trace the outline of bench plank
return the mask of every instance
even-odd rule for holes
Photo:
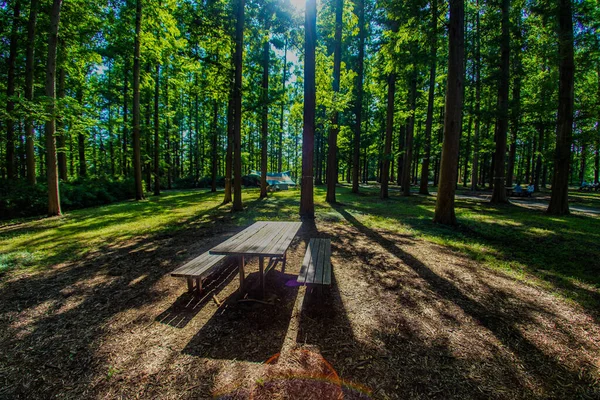
[[[331,243],[330,239],[322,239],[312,238],[309,242],[300,272],[296,281],[301,284],[331,284],[331,265],[330,261],[331,251]]]
[[[171,276],[177,277],[200,278],[204,277],[210,274],[213,268],[226,258],[227,256],[213,255],[206,252],[197,257],[171,273]]]

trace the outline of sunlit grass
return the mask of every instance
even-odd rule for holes
[[[462,253],[488,267],[503,271],[518,279],[527,280],[538,279],[544,287],[560,288],[561,293],[584,303],[591,302],[600,287],[600,253],[597,249],[600,238],[600,218],[579,216],[549,217],[541,211],[515,206],[495,206],[471,200],[457,200],[456,211],[460,226],[455,228],[434,224],[432,220],[436,198],[421,196],[403,197],[394,192],[389,200],[380,200],[375,189],[361,189],[361,195],[352,194],[347,187],[338,188],[339,206],[333,207],[325,203],[325,187],[316,187],[315,192],[316,219],[323,223],[351,224],[342,213],[347,213],[367,228],[417,237]],[[230,223],[245,227],[257,220],[298,220],[300,190],[293,190],[270,193],[267,199],[258,199],[258,189],[245,189],[244,194],[245,211],[230,214],[230,205],[221,205],[223,192],[211,193],[205,190],[168,192],[141,202],[124,202],[96,208],[74,211],[61,218],[48,218],[0,228],[0,273],[9,269],[34,270],[69,261],[76,261],[103,246],[119,247],[128,240],[164,233],[175,233],[192,225],[205,223],[215,216],[228,215]],[[582,287],[593,288],[592,293]]]

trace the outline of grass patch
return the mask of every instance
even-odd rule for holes
[[[375,189],[363,189],[360,195],[351,194],[348,188],[338,188],[338,199],[343,209],[367,227],[421,238],[467,255],[489,267],[507,272],[518,279],[532,280],[588,307],[599,307],[598,290],[600,286],[600,259],[597,246],[600,241],[600,218],[582,216],[550,217],[539,211],[516,206],[495,206],[472,200],[458,200],[456,210],[460,225],[457,229],[432,223],[436,198],[421,196],[402,197],[394,192],[389,200],[382,201]],[[62,218],[51,218],[0,227],[0,272],[12,269],[33,270],[80,259],[104,246],[118,246],[131,239],[160,234],[174,234],[195,224],[209,223],[216,216],[228,216],[227,220],[236,225],[247,226],[257,220],[298,220],[299,190],[294,190],[271,193],[267,199],[258,199],[258,189],[244,190],[245,211],[230,214],[230,206],[221,206],[222,192],[212,193],[206,190],[174,191],[140,202],[126,202],[71,212]],[[340,212],[325,203],[325,187],[317,187],[315,191],[316,217],[323,223],[349,223]]]

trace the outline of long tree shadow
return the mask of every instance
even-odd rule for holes
[[[570,397],[573,393],[572,385],[576,385],[577,393],[592,395],[599,393],[594,388],[594,383],[587,374],[581,374],[577,371],[571,370],[545,353],[523,335],[518,325],[526,322],[527,314],[512,315],[498,309],[492,308],[470,298],[449,280],[437,274],[418,259],[399,248],[398,244],[388,239],[376,231],[369,229],[341,206],[336,206],[335,209],[353,226],[361,233],[378,243],[395,256],[399,258],[431,286],[438,295],[453,302],[472,318],[491,332],[499,341],[516,355],[528,374],[533,375],[547,393],[562,397]]]

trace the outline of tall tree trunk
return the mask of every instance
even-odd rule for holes
[[[241,185],[241,178],[242,174],[241,167],[241,125],[242,117],[241,113],[242,109],[242,71],[243,51],[244,17],[244,0],[237,0],[237,10],[236,33],[235,40],[236,44],[234,57],[235,69],[234,92],[234,132],[233,136],[234,142],[234,194],[232,210],[239,211],[243,209]]]
[[[391,152],[393,131],[394,111],[395,88],[396,84],[396,72],[391,72],[388,76],[387,106],[386,117],[386,125],[385,140],[382,169],[381,174],[381,185],[380,198],[385,199],[389,197],[389,179],[390,161],[392,156]]]
[[[6,165],[8,179],[14,179],[16,176],[15,139],[14,134],[14,120],[12,114],[14,110],[14,103],[13,98],[15,90],[15,67],[18,47],[20,8],[21,0],[16,0],[14,3],[13,20],[10,37],[9,54],[7,65],[7,101],[6,110],[7,114],[6,123],[7,128]]]
[[[337,156],[337,139],[339,131],[339,113],[336,107],[333,112],[330,131],[328,139],[327,180],[327,188],[326,201],[329,203],[336,203],[336,186],[338,173]],[[334,58],[333,85],[334,97],[339,93],[341,68],[341,47],[343,22],[342,18],[343,14],[343,0],[336,0],[336,11],[334,42]]]
[[[233,158],[232,160],[233,150],[233,137],[234,117],[233,113],[234,109],[233,102],[233,90],[230,89],[230,93],[228,101],[227,116],[227,143],[225,167],[225,191],[224,195],[223,204],[229,204],[232,200],[232,166]],[[230,87],[233,89],[233,83]]]
[[[78,137],[78,145],[79,167],[79,176],[83,177],[87,176],[87,167],[85,149],[85,135],[83,131],[79,130],[77,137]],[[79,105],[83,106],[83,83],[80,83],[77,90],[76,95],[76,99]]]
[[[140,51],[142,7],[142,0],[136,0],[136,13],[134,51],[133,78],[133,153],[134,175],[136,194],[136,200],[143,200],[144,194],[142,181],[141,160],[140,129]]]
[[[61,212],[57,164],[56,143],[55,137],[56,131],[55,106],[56,94],[56,61],[59,23],[62,0],[54,0],[50,17],[50,26],[48,38],[48,50],[45,91],[47,96],[50,100],[47,111],[50,117],[46,123],[45,129],[46,147],[47,171],[48,195],[48,216],[60,216]]]
[[[572,11],[571,0],[559,0],[558,18],[559,22],[558,30],[559,52],[559,99],[557,117],[557,134],[551,197],[547,213],[557,215],[569,214],[568,197],[568,188],[569,166],[572,139],[574,96],[574,53]]]
[[[160,195],[160,156],[159,133],[159,105],[160,83],[160,64],[156,64],[156,73],[154,93],[154,162],[154,195]]]
[[[409,196],[411,188],[411,172],[412,156],[415,119],[416,103],[416,98],[417,72],[415,62],[417,61],[413,59],[413,68],[410,86],[409,102],[412,113],[408,120],[408,124],[406,132],[404,162],[402,180],[402,191],[404,196]]]
[[[498,90],[498,116],[495,129],[496,146],[494,158],[494,165],[493,190],[491,202],[495,204],[502,203],[509,203],[504,185],[506,180],[505,174],[506,168],[506,162],[505,164],[508,124],[508,118],[510,55],[509,11],[510,5],[510,0],[502,0],[501,44],[500,75]]]
[[[59,179],[63,181],[67,181],[67,166],[66,143],[64,116],[61,116],[57,122],[57,153],[58,165]],[[57,97],[60,99],[64,99],[66,94],[66,71],[64,67],[64,59],[65,47],[63,42],[61,44],[58,56],[61,66],[58,73],[58,82]]]
[[[305,19],[305,39],[304,94],[303,129],[302,158],[302,170],[301,189],[300,212],[300,217],[310,219],[314,218],[313,177],[314,138],[315,130],[316,92],[315,74],[316,66],[316,46],[317,38],[316,23],[317,13],[316,0],[307,0],[306,4]]]
[[[477,0],[476,28],[475,37],[476,42],[475,49],[475,93],[475,121],[473,143],[473,161],[471,179],[471,190],[476,191],[478,186],[479,162],[479,149],[480,127],[481,113],[480,115],[481,103],[481,80],[480,76],[481,66],[480,37],[481,37],[480,26],[480,17],[479,0]]]
[[[402,183],[402,178],[403,174],[402,174],[404,162],[403,163],[404,157],[404,146],[405,136],[406,124],[401,124],[398,137],[398,148],[397,171],[397,184],[399,187]]]
[[[447,86],[444,119],[444,135],[440,171],[440,179],[433,222],[451,225],[456,224],[456,219],[454,205],[455,197],[457,168],[459,152],[461,114],[463,97],[464,57],[464,0],[450,0],[450,16],[448,28],[449,45]]]
[[[430,72],[429,81],[428,102],[424,140],[424,157],[422,166],[419,193],[426,195],[428,195],[429,169],[431,154],[431,136],[433,120],[435,84],[437,61],[437,31],[438,17],[437,0],[432,0],[432,19],[431,23],[432,29],[432,33],[430,53]]]
[[[595,145],[595,165],[594,182],[596,185],[599,183],[600,173],[600,62],[598,62],[597,69],[598,84],[597,95],[597,110],[598,114],[597,119],[597,131]]]
[[[513,105],[512,110],[511,139],[506,176],[506,186],[513,186],[513,181],[516,155],[517,137],[520,125],[521,113],[521,101],[520,97],[521,93],[522,71],[521,55],[520,54],[522,49],[521,34],[521,13],[519,13],[518,22],[515,28],[516,33],[515,34],[518,46],[518,50],[514,55],[514,59],[513,63],[514,67],[514,74],[515,78],[513,87],[512,100]]]
[[[211,149],[212,153],[211,157],[212,159],[211,182],[211,192],[216,192],[217,187],[218,153],[218,102],[215,98],[213,106],[213,115],[211,145]]]
[[[128,108],[129,104],[128,93],[128,70],[127,61],[125,61],[125,65],[123,75],[124,82],[123,91],[123,116],[122,151],[122,170],[123,176],[128,176],[128,170],[127,157],[128,149],[127,145],[129,132],[128,134]]]
[[[359,38],[358,60],[357,73],[358,76],[356,106],[356,123],[354,137],[353,175],[352,176],[352,193],[358,193],[359,189],[360,155],[362,120],[363,87],[364,71],[364,52],[366,32],[365,29],[365,9],[364,0],[356,0],[356,7],[358,8]]]
[[[35,37],[37,17],[39,4],[39,0],[31,0],[30,11],[27,29],[27,41],[25,75],[25,98],[28,102],[32,102],[34,93],[35,51]],[[35,153],[34,139],[35,141],[34,122],[32,117],[28,115],[25,120],[26,132],[26,151],[27,173],[27,180],[33,186],[36,182]]]
[[[263,44],[263,65],[262,88],[262,113],[261,136],[261,175],[260,198],[264,198],[267,197],[267,182],[266,178],[267,170],[267,159],[268,119],[268,107],[269,73],[270,51],[270,46],[268,29],[267,25],[267,32],[265,40]]]
[[[286,101],[286,91],[287,69],[287,56],[288,38],[286,34],[284,44],[283,72],[282,83],[282,99],[280,119],[280,129],[278,137],[278,149],[277,160],[278,164],[277,169],[280,174],[282,171],[282,162],[284,121],[284,116]]]
[[[538,149],[535,169],[535,173],[534,186],[536,191],[540,190],[539,189],[540,181],[540,177],[542,170],[542,155],[544,143],[545,129],[545,124],[540,121],[538,128]]]

